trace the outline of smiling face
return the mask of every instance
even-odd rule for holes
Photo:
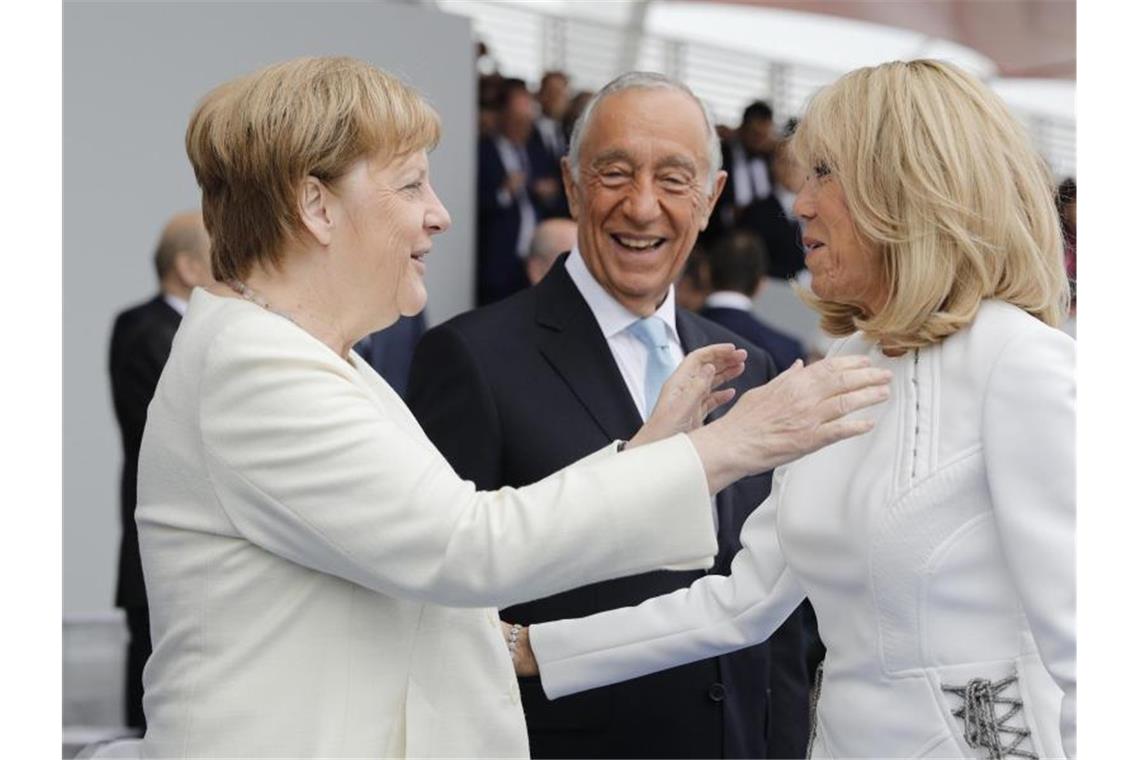
[[[344,293],[354,293],[365,305],[376,330],[391,323],[401,316],[411,316],[420,312],[426,303],[424,257],[431,248],[431,237],[450,228],[450,217],[428,182],[428,162],[426,152],[421,150],[381,166],[375,160],[362,159],[334,183],[345,223],[339,226],[339,248],[344,252],[338,278]]]
[[[685,93],[671,89],[633,89],[620,90],[598,102],[582,139],[578,182],[574,180],[568,161],[563,160],[563,175],[572,214],[578,223],[578,246],[588,269],[601,286],[630,311],[644,316],[654,313],[683,268],[699,232],[707,226],[710,212],[724,184],[725,172],[717,172],[711,193],[706,192],[708,167],[706,123],[700,106]]]
[[[796,197],[794,211],[801,221],[806,264],[812,276],[811,287],[814,294],[823,300],[859,306],[868,316],[882,310],[887,298],[886,280],[881,258],[866,239],[859,235],[847,204],[845,193],[837,178],[821,165],[807,178]]]

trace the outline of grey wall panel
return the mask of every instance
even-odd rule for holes
[[[214,85],[267,64],[303,55],[351,55],[374,63],[419,88],[440,112],[444,123],[444,138],[432,157],[433,183],[452,215],[453,229],[438,239],[428,267],[429,318],[433,324],[471,307],[473,299],[475,79],[470,21],[421,5],[387,2],[351,3],[115,3],[71,2],[64,6],[64,612],[75,613],[103,610],[112,605],[118,535],[117,498],[120,445],[111,407],[105,355],[113,316],[121,308],[149,297],[155,289],[150,257],[161,226],[172,213],[198,205],[197,189],[183,147],[184,128],[196,101]]]

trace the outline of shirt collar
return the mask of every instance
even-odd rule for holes
[[[566,260],[566,269],[571,279],[583,297],[607,340],[626,329],[642,317],[632,312],[621,304],[599,284],[587,267],[576,245]],[[666,297],[654,315],[662,319],[667,326],[670,337],[680,343],[676,327],[676,311],[673,285],[670,285]]]
[[[710,294],[705,301],[705,307],[712,308],[729,308],[747,311],[751,311],[753,305],[752,300],[745,294],[733,291],[717,291]]]
[[[164,293],[163,296],[164,301],[180,315],[184,317],[188,307],[188,302],[182,299],[168,293]]]

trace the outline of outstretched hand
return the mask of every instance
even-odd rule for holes
[[[720,387],[743,373],[747,354],[743,349],[737,349],[731,344],[724,343],[706,346],[689,353],[663,385],[656,404],[649,418],[626,446],[630,448],[667,438],[677,433],[687,433],[699,428],[710,413],[733,398],[736,390]]]
[[[800,361],[771,381],[744,394],[730,411],[715,422],[692,433],[693,441],[706,464],[710,488],[714,492],[741,477],[765,471],[841,440],[865,433],[874,427],[871,420],[848,417],[851,413],[884,401],[889,397],[888,385],[892,375],[889,370],[872,368],[867,357],[848,356],[827,359],[805,367]]]

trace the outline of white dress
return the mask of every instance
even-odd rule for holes
[[[147,735],[132,751],[144,757],[526,757],[529,748],[517,686],[495,609],[622,574],[643,572],[669,563],[708,568],[716,550],[703,467],[686,435],[613,456],[612,447],[527,488],[481,493],[457,476],[431,444],[396,393],[357,355],[347,362],[297,326],[250,303],[196,290],[149,410],[140,459],[138,524],[155,647],[144,674]]]
[[[990,757],[987,747],[1000,745],[1007,756],[1060,757],[1075,751],[1075,583],[1074,341],[1002,302],[985,302],[970,327],[934,346],[889,359],[858,334],[836,343],[832,355],[864,354],[894,371],[889,402],[865,413],[877,420],[874,430],[777,470],[771,497],[746,521],[731,576],[707,576],[685,590],[589,618],[534,625],[530,635],[547,695],[553,698],[739,648],[765,639],[806,594],[815,608],[826,649],[811,757]]]

